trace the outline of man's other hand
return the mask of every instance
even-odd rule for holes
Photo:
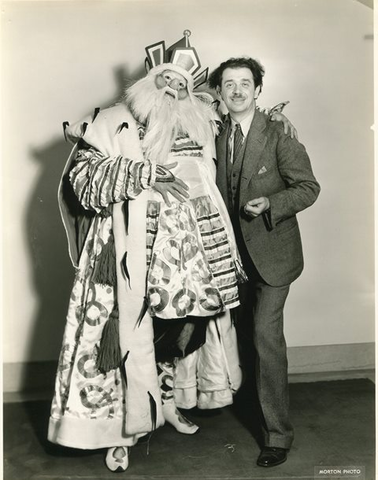
[[[262,213],[270,208],[270,203],[268,198],[266,197],[258,197],[260,198],[253,199],[247,202],[244,207],[244,212],[248,215],[254,217],[256,217],[262,214]]]

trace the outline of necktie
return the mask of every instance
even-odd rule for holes
[[[240,124],[236,124],[235,126],[234,139],[233,158],[233,162],[234,164],[237,160],[242,148],[243,142],[244,137],[241,129]]]

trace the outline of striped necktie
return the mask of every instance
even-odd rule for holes
[[[241,128],[240,124],[236,124],[235,126],[234,137],[233,158],[233,162],[234,164],[237,160],[242,149],[243,141],[244,137]]]

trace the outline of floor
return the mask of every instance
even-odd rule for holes
[[[50,405],[50,399],[31,398],[27,401],[4,402],[4,480],[71,480],[75,479],[98,480],[116,479],[141,480],[227,480],[288,479],[292,480],[322,478],[354,478],[369,480],[375,479],[375,384],[369,379],[349,380],[290,384],[292,419],[296,435],[294,444],[286,463],[276,467],[267,469],[255,466],[259,448],[255,438],[257,429],[251,395],[247,390],[241,391],[237,396],[234,406],[212,412],[189,411],[186,415],[201,427],[200,433],[190,436],[179,434],[167,424],[147,439],[131,449],[130,466],[126,472],[115,474],[108,471],[104,464],[104,451],[80,451],[52,445],[45,438]],[[360,467],[362,474],[353,477],[328,475],[314,476],[316,467],[331,468]]]

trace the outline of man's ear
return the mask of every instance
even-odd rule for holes
[[[216,92],[219,97],[222,98],[221,89],[218,85],[216,88]]]
[[[261,92],[261,86],[258,86],[255,90],[254,99],[257,99]]]

